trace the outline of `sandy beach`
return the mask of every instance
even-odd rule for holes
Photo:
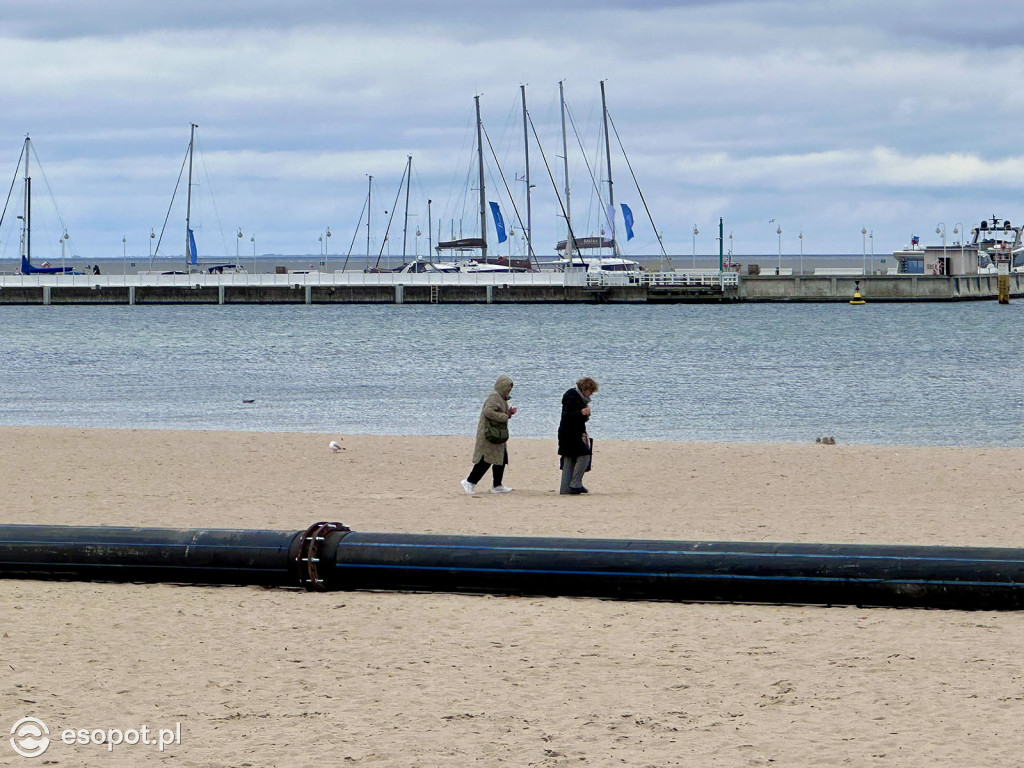
[[[1024,671],[1020,658],[1022,613],[629,602],[590,599],[342,592],[316,594],[284,589],[26,581],[0,582],[1,764],[223,767],[357,765],[400,766],[1016,766],[1023,761]],[[95,430],[0,427],[3,523],[301,529],[318,520],[336,520],[363,531],[766,541],[807,541],[1024,547],[1021,494],[1024,450],[599,441],[587,496],[559,496],[555,440],[511,439],[506,495],[464,494],[458,483],[469,471],[472,437],[393,437],[322,434]],[[61,743],[65,729],[176,729],[181,740],[166,747]],[[11,725],[29,715],[47,723],[53,743],[39,759],[19,758],[7,740]]]

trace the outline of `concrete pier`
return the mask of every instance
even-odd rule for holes
[[[53,305],[90,304],[154,305],[161,304],[351,304],[658,303],[791,302],[849,302],[858,285],[865,302],[997,300],[1000,288],[997,275],[944,276],[916,275],[748,275],[705,273],[643,273],[639,279],[623,274],[544,273],[423,275],[345,273],[185,275],[0,275],[0,305],[30,304]],[[1007,275],[1009,297],[1024,298],[1024,274]]]

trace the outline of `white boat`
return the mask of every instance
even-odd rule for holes
[[[1024,245],[1022,245],[1022,226],[1013,226],[1009,220],[1001,220],[994,216],[990,220],[982,221],[978,227],[972,229],[973,245],[978,255],[979,273],[998,273],[1001,265],[1005,265],[1008,272],[1024,272]]]
[[[644,270],[639,262],[622,257],[595,257],[578,255],[570,259],[565,258],[547,262],[541,262],[541,266],[559,271],[583,270],[589,273],[618,273],[639,274]]]
[[[441,274],[459,273],[460,267],[458,264],[450,262],[434,262],[422,260],[416,260],[404,265],[398,272],[404,274],[421,273]]]

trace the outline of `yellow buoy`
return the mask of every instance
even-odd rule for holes
[[[852,305],[865,305],[866,301],[863,299],[859,290],[859,281],[855,281],[855,292],[853,298],[848,302]]]

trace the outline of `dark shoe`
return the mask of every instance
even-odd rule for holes
[[[583,494],[588,493],[587,489],[580,487],[570,487],[568,493],[574,495]]]

